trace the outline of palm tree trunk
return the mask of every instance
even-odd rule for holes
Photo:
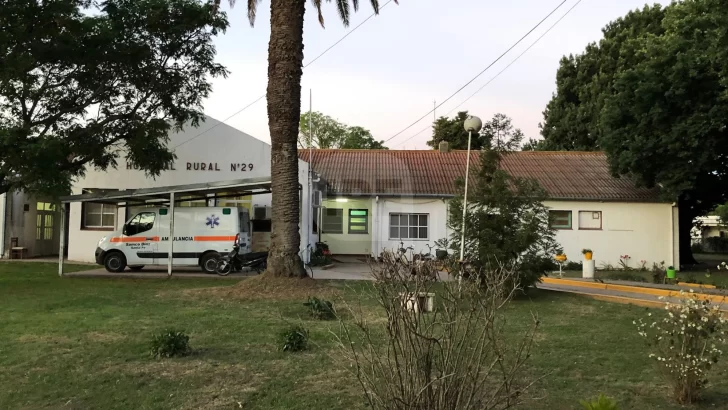
[[[303,49],[303,30],[305,6],[305,0],[271,0],[271,33],[270,37],[267,98],[270,136],[271,140],[272,222],[270,253],[268,261],[268,273],[274,276],[297,277],[306,276],[299,253],[300,240],[299,227],[299,198],[297,142],[300,113],[300,103]]]

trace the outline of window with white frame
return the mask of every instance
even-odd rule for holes
[[[602,230],[602,211],[579,211],[579,230]]]
[[[87,229],[112,230],[116,228],[117,205],[97,203],[83,203],[82,205],[82,229]],[[94,190],[85,190],[81,191],[85,194],[99,191]]]
[[[429,239],[429,214],[399,213],[390,213],[389,239]]]
[[[97,203],[84,203],[83,220],[82,228],[87,229],[115,229],[116,225],[116,221],[117,207],[113,205]]]

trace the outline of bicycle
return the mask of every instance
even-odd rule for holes
[[[409,266],[410,262],[407,258],[406,254],[409,249],[410,253],[414,251],[414,249],[412,246],[404,247],[404,244],[401,240],[400,244],[400,248],[398,250],[397,260]]]

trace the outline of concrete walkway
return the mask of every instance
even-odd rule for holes
[[[146,267],[140,271],[136,271],[126,270],[120,273],[112,273],[107,271],[103,268],[93,269],[75,272],[64,273],[64,277],[84,277],[107,278],[123,278],[146,279],[166,279],[168,276],[166,267],[160,266]],[[222,276],[214,274],[205,274],[198,266],[185,266],[181,267],[174,267],[172,278],[194,278],[217,279],[240,279],[246,277],[258,275],[256,272],[249,272],[231,273],[226,276]]]
[[[638,282],[610,281],[596,282],[592,279],[558,278],[547,277],[543,279],[543,283],[538,284],[537,288],[546,290],[573,293],[601,300],[619,303],[623,303],[649,307],[663,307],[666,302],[678,303],[681,297],[686,297],[685,293],[681,296],[680,292],[690,293],[689,288],[680,287],[671,285],[643,286],[648,284]],[[692,289],[701,299],[708,300],[712,303],[721,306],[721,311],[728,312],[728,294],[713,290],[709,293],[699,289]]]
[[[602,279],[596,280],[592,278],[588,279],[586,278],[558,277],[558,272],[550,275],[549,278],[554,279],[559,279],[582,282],[586,284],[593,283],[600,283],[604,284],[633,286],[645,288],[658,289],[676,291],[682,290],[687,292],[691,289],[696,292],[723,295],[728,295],[728,290],[724,289],[719,289],[708,287],[704,287],[698,284],[684,285],[683,286],[674,284],[658,284],[646,282]]]

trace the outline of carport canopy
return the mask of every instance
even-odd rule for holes
[[[174,204],[181,201],[202,200],[263,194],[271,192],[271,179],[263,177],[204,183],[138,189],[116,190],[102,190],[98,192],[60,197],[60,202],[64,204],[78,202],[87,202],[109,204],[121,207],[127,206],[150,205],[170,206],[170,237],[174,237]],[[60,239],[59,262],[59,276],[63,276],[63,250],[65,246],[65,235],[61,234]],[[173,261],[172,255],[174,243],[172,240],[168,261],[168,275],[171,276]],[[61,212],[61,232],[65,232],[65,212]]]

